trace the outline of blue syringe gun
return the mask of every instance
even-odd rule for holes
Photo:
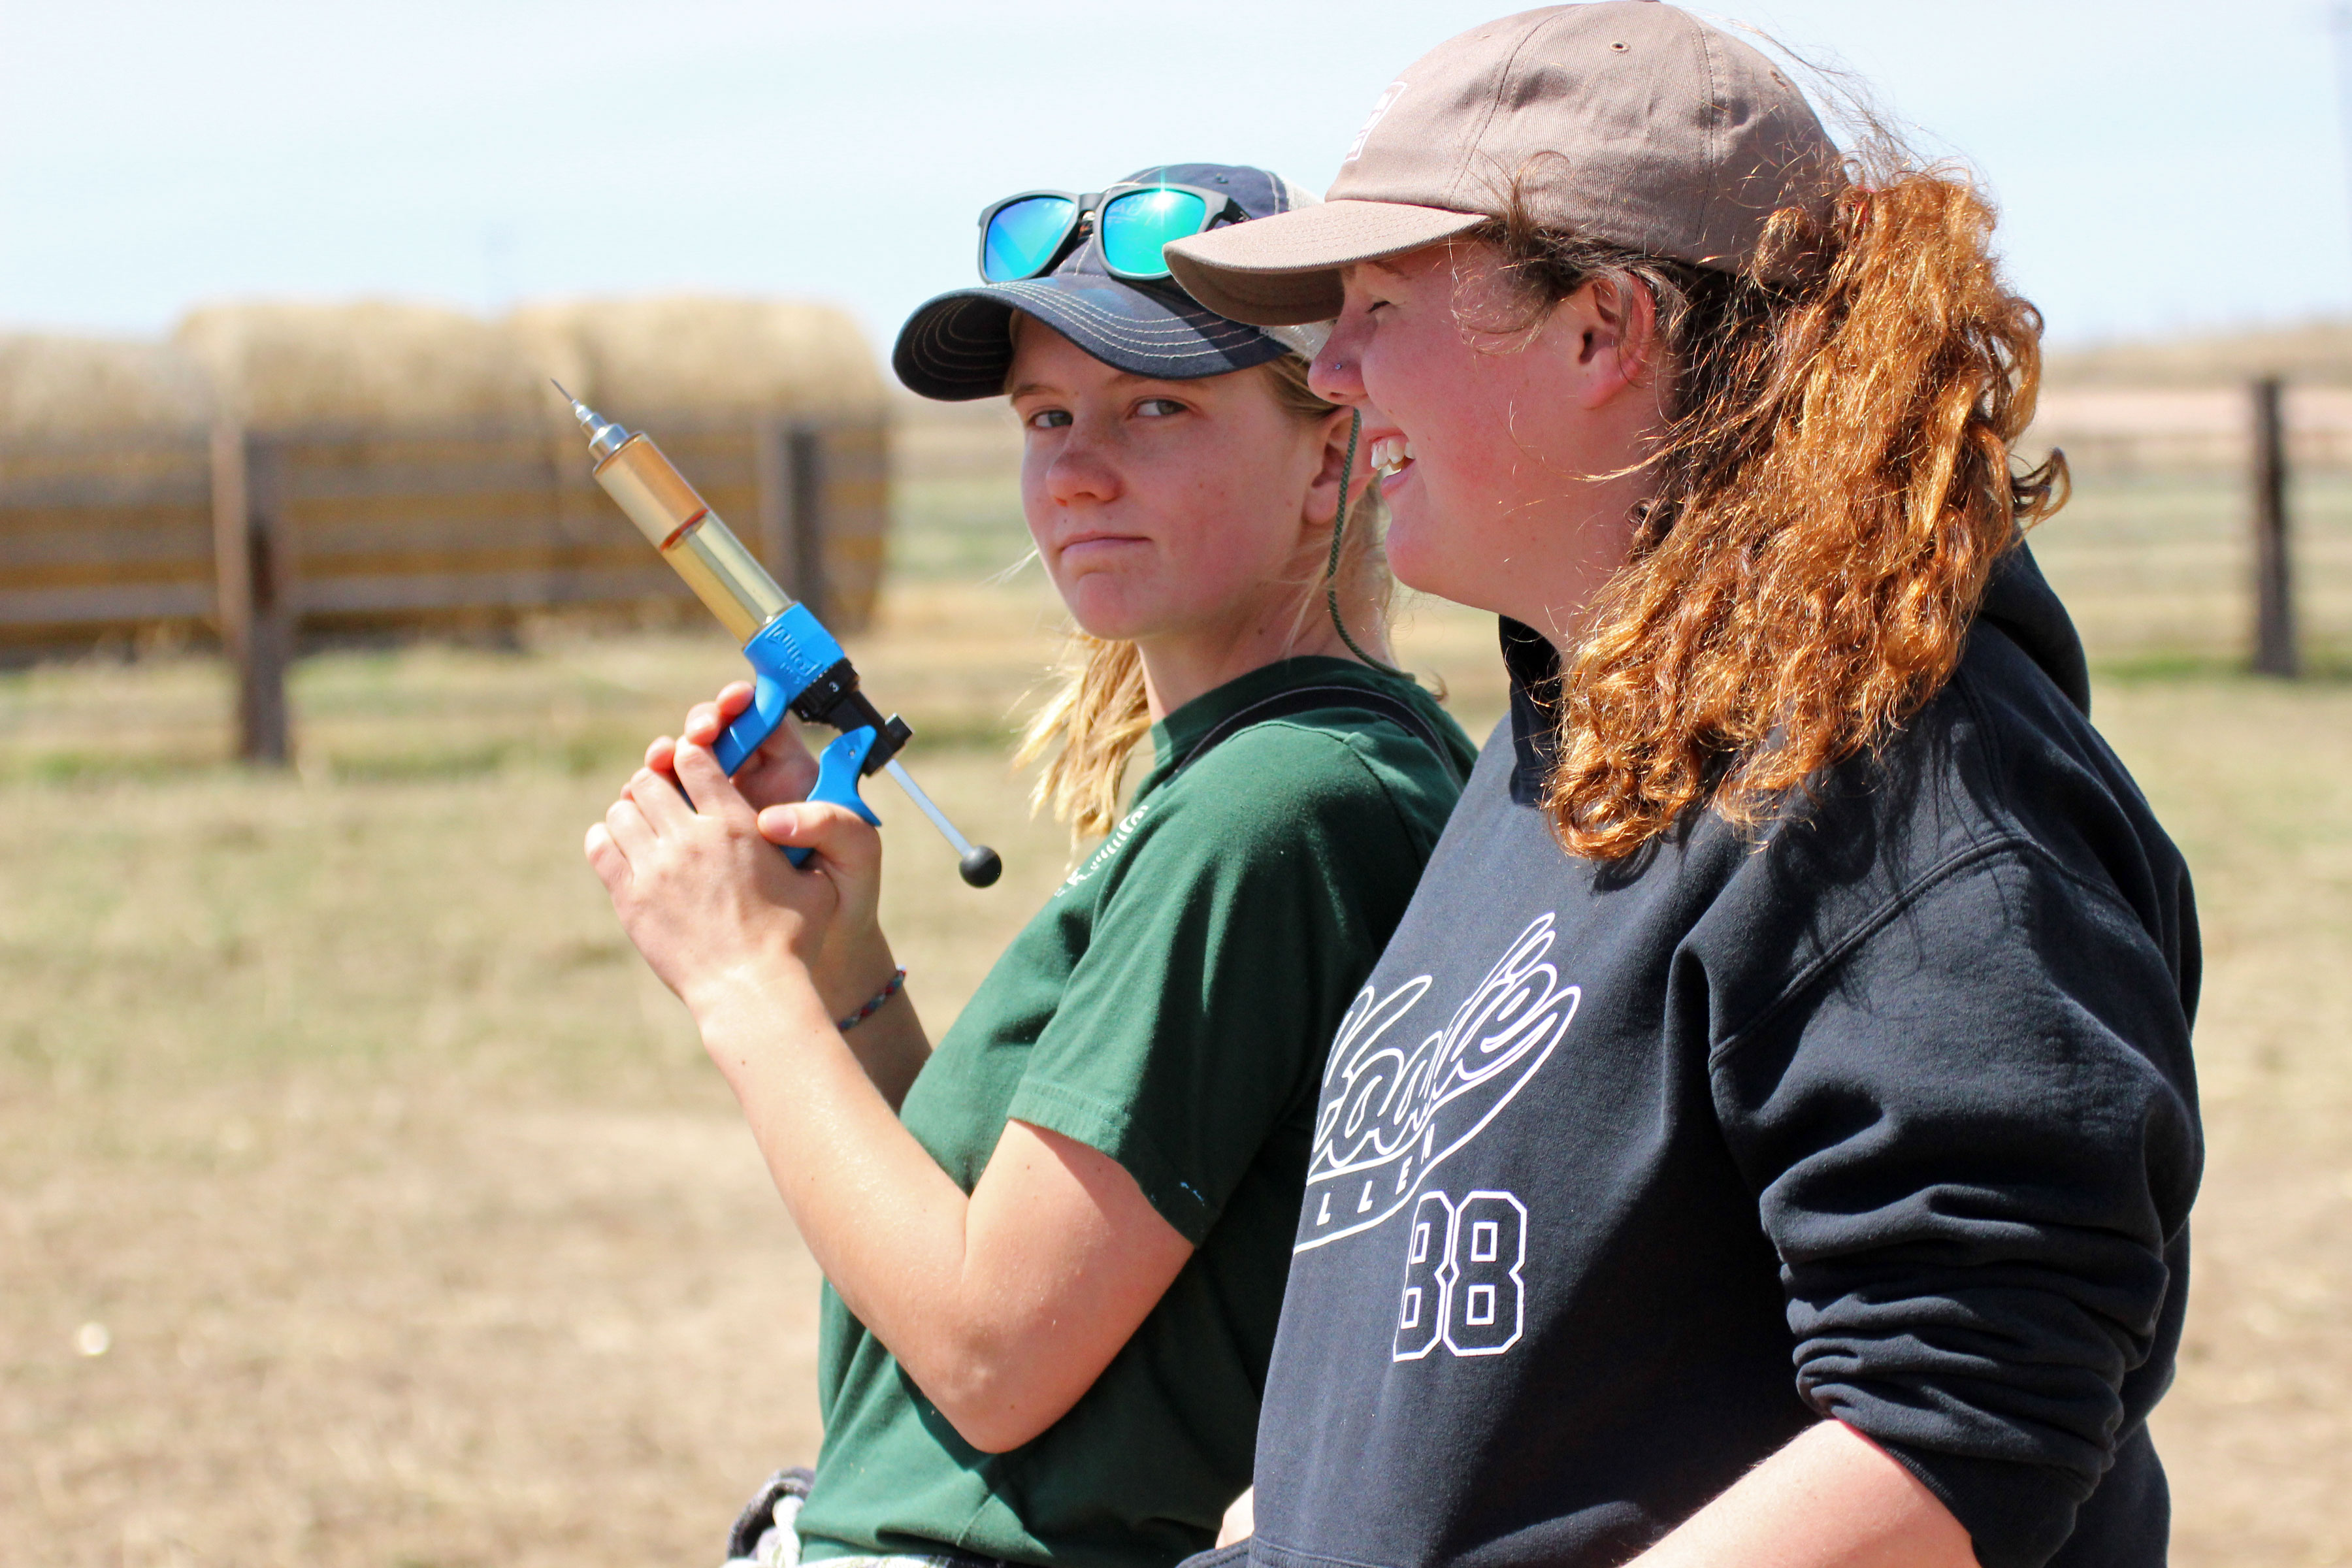
[[[724,730],[713,750],[730,776],[790,713],[842,731],[820,754],[818,779],[808,798],[845,805],[872,824],[880,822],[858,793],[861,778],[886,770],[957,850],[963,881],[977,888],[993,884],[1003,868],[995,850],[970,843],[896,760],[912,731],[896,714],[886,719],[859,688],[858,676],[840,646],[806,606],[792,600],[646,436],[624,430],[563,392],[588,438],[593,477],[741,644],[755,676],[752,703]],[[809,850],[787,848],[793,865],[804,863]]]

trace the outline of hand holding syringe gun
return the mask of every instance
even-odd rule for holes
[[[649,439],[605,420],[557,384],[589,438],[594,478],[741,645],[755,675],[751,704],[723,728],[713,749],[721,768],[733,775],[790,713],[842,731],[822,752],[810,800],[840,805],[878,826],[879,820],[858,794],[860,778],[885,770],[958,851],[961,878],[974,888],[992,885],[1002,869],[994,850],[971,843],[917,784],[896,757],[913,732],[896,714],[886,719],[859,688],[858,676],[838,643],[808,609],[792,600]],[[805,862],[809,850],[784,850],[795,866]]]

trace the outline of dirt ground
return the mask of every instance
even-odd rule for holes
[[[197,764],[219,743],[221,679],[203,661],[36,672],[0,679],[0,1560],[31,1568],[245,1564],[441,1568],[714,1563],[733,1510],[771,1468],[813,1456],[813,1271],[681,1014],[620,941],[577,847],[641,737],[732,666],[715,637],[647,636],[498,656],[429,650],[320,658],[303,668],[304,766],[273,780]],[[2200,883],[2210,968],[2199,1043],[2211,1141],[2187,1355],[2157,1427],[2175,1479],[2179,1563],[2288,1566],[2352,1559],[2352,683],[2283,687],[2198,675],[2105,682],[2097,716],[2187,849]],[[946,851],[882,788],[892,847],[887,909],[926,1014],[944,1020],[1065,864],[1057,834],[1024,822],[1018,784],[983,746],[1049,647],[1035,592],[908,592],[857,652],[871,686],[928,728],[909,763],[1011,868],[996,890],[961,889]],[[1444,671],[1474,723],[1496,700],[1486,624],[1430,610],[1415,622],[1414,662]]]

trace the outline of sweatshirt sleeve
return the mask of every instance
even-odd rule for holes
[[[2184,1227],[2200,1166],[2187,1018],[2178,979],[2139,919],[2110,892],[2082,880],[2029,845],[1989,849],[1891,903],[1765,1018],[1723,1043],[1710,1063],[1717,1110],[1780,1258],[1799,1392],[1812,1408],[1874,1438],[1930,1488],[1969,1531],[1983,1568],[2038,1568],[2063,1545],[2128,1428],[2125,1383],[2147,1358],[2172,1289],[2167,1250]]]

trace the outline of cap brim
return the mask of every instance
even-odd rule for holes
[[[1174,277],[1195,300],[1222,317],[1259,325],[1286,325],[1332,319],[1341,308],[1340,270],[1350,264],[1400,255],[1454,237],[1491,220],[1486,216],[1402,204],[1340,199],[1220,228],[1170,244],[1164,253]]]
[[[1171,380],[1197,379],[1263,364],[1296,349],[1255,327],[1218,317],[1167,285],[1131,284],[1098,275],[1064,274],[1011,283],[971,287],[934,298],[911,315],[894,345],[892,367],[903,384],[921,396],[946,401],[966,401],[1003,395],[1013,360],[1010,320],[1016,310],[1038,319],[1102,362],[1136,375]]]

